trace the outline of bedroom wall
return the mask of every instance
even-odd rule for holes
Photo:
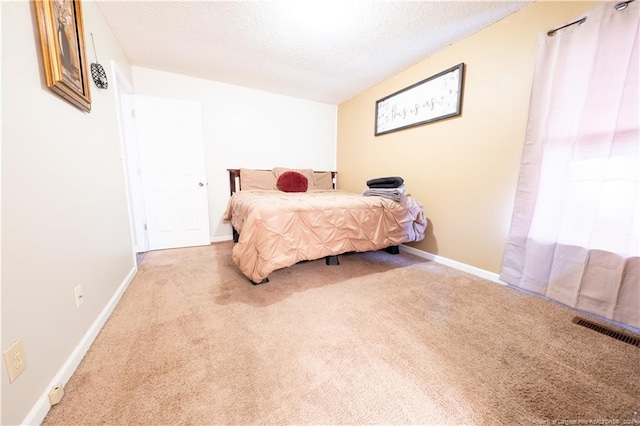
[[[2,50],[2,119],[1,187],[2,197],[1,344],[3,351],[18,338],[23,341],[28,367],[13,383],[9,384],[5,366],[1,367],[2,406],[0,422],[5,425],[21,424],[47,391],[50,384],[127,276],[135,270],[126,198],[114,88],[111,83],[108,91],[100,91],[91,83],[92,109],[91,114],[83,113],[54,94],[46,87],[41,69],[41,54],[34,10],[30,1],[1,2],[2,14],[1,42]],[[88,58],[94,58],[89,33],[93,33],[100,60],[110,74],[110,61],[114,58],[124,75],[132,79],[130,66],[94,2],[83,2],[84,21]],[[84,290],[84,305],[76,309],[73,290],[79,284]]]
[[[226,169],[243,167],[270,169],[274,167],[311,168],[317,170],[335,170],[337,106],[310,101],[193,77],[159,71],[133,66],[135,93],[141,95],[197,101],[201,103],[203,119],[203,132],[208,183],[209,209],[212,242],[231,237],[231,226],[221,220],[229,197],[228,175]]]
[[[429,225],[425,239],[410,246],[489,271],[499,273],[509,230],[526,124],[529,98],[534,66],[537,33],[562,25],[603,2],[556,2],[538,1],[476,34],[439,52],[340,105],[338,109],[337,162],[341,189],[360,191],[366,187],[366,180],[374,177],[396,175],[405,178],[407,190],[424,206]],[[376,137],[374,133],[375,101],[462,62],[466,64],[462,116]]]

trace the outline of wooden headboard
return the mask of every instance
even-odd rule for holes
[[[232,195],[241,189],[240,169],[226,169],[229,173],[230,195]],[[313,171],[320,173],[331,173],[332,185],[333,189],[337,188],[336,187],[336,182],[337,172],[335,171],[328,172],[322,171]],[[262,171],[268,171],[267,169]]]

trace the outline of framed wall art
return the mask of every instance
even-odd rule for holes
[[[462,114],[461,110],[464,70],[464,62],[457,65],[381,99],[376,102],[375,136],[429,123]]]
[[[85,43],[81,4],[80,0],[36,0],[35,4],[46,83],[51,90],[69,102],[83,111],[89,112],[91,108],[91,100],[86,62]]]

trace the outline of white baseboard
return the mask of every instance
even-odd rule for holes
[[[130,271],[100,314],[85,334],[78,345],[67,360],[62,366],[54,378],[23,421],[22,425],[40,425],[49,411],[51,407],[48,396],[51,389],[58,384],[65,385],[77,368],[93,342],[120,300],[122,296],[137,273],[137,267],[135,266]]]
[[[508,285],[499,279],[499,274],[484,270],[470,265],[437,255],[405,245],[400,245],[399,247],[401,252],[409,253],[425,259],[431,260],[444,265],[460,270],[494,282],[503,285]]]
[[[211,243],[223,242],[232,240],[232,236],[230,235],[226,236],[211,237]]]

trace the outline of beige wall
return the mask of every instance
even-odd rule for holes
[[[425,240],[411,245],[422,250],[493,272],[499,272],[509,229],[525,129],[538,33],[561,25],[598,5],[602,2],[537,2],[478,33],[439,52],[339,106],[337,156],[340,189],[360,191],[366,187],[365,181],[373,177],[397,175],[405,178],[407,189],[424,206],[429,225]],[[461,62],[466,63],[462,116],[380,136],[374,137],[375,104],[377,100]]]
[[[48,386],[123,281],[134,266],[122,163],[113,78],[108,91],[99,91],[91,81],[92,109],[90,114],[81,112],[51,92],[44,84],[40,66],[39,40],[32,5],[28,1],[3,2],[2,6],[2,182],[2,268],[1,333],[3,350],[18,338],[23,340],[28,369],[9,385],[5,367],[1,366],[2,405],[1,424],[8,425],[22,422],[41,396],[49,391]],[[131,80],[131,68],[95,3],[83,1],[88,58],[94,59],[89,33],[94,34],[99,59],[109,73],[111,59],[115,59],[123,73]],[[76,310],[73,290],[79,284],[84,290],[85,304]]]

